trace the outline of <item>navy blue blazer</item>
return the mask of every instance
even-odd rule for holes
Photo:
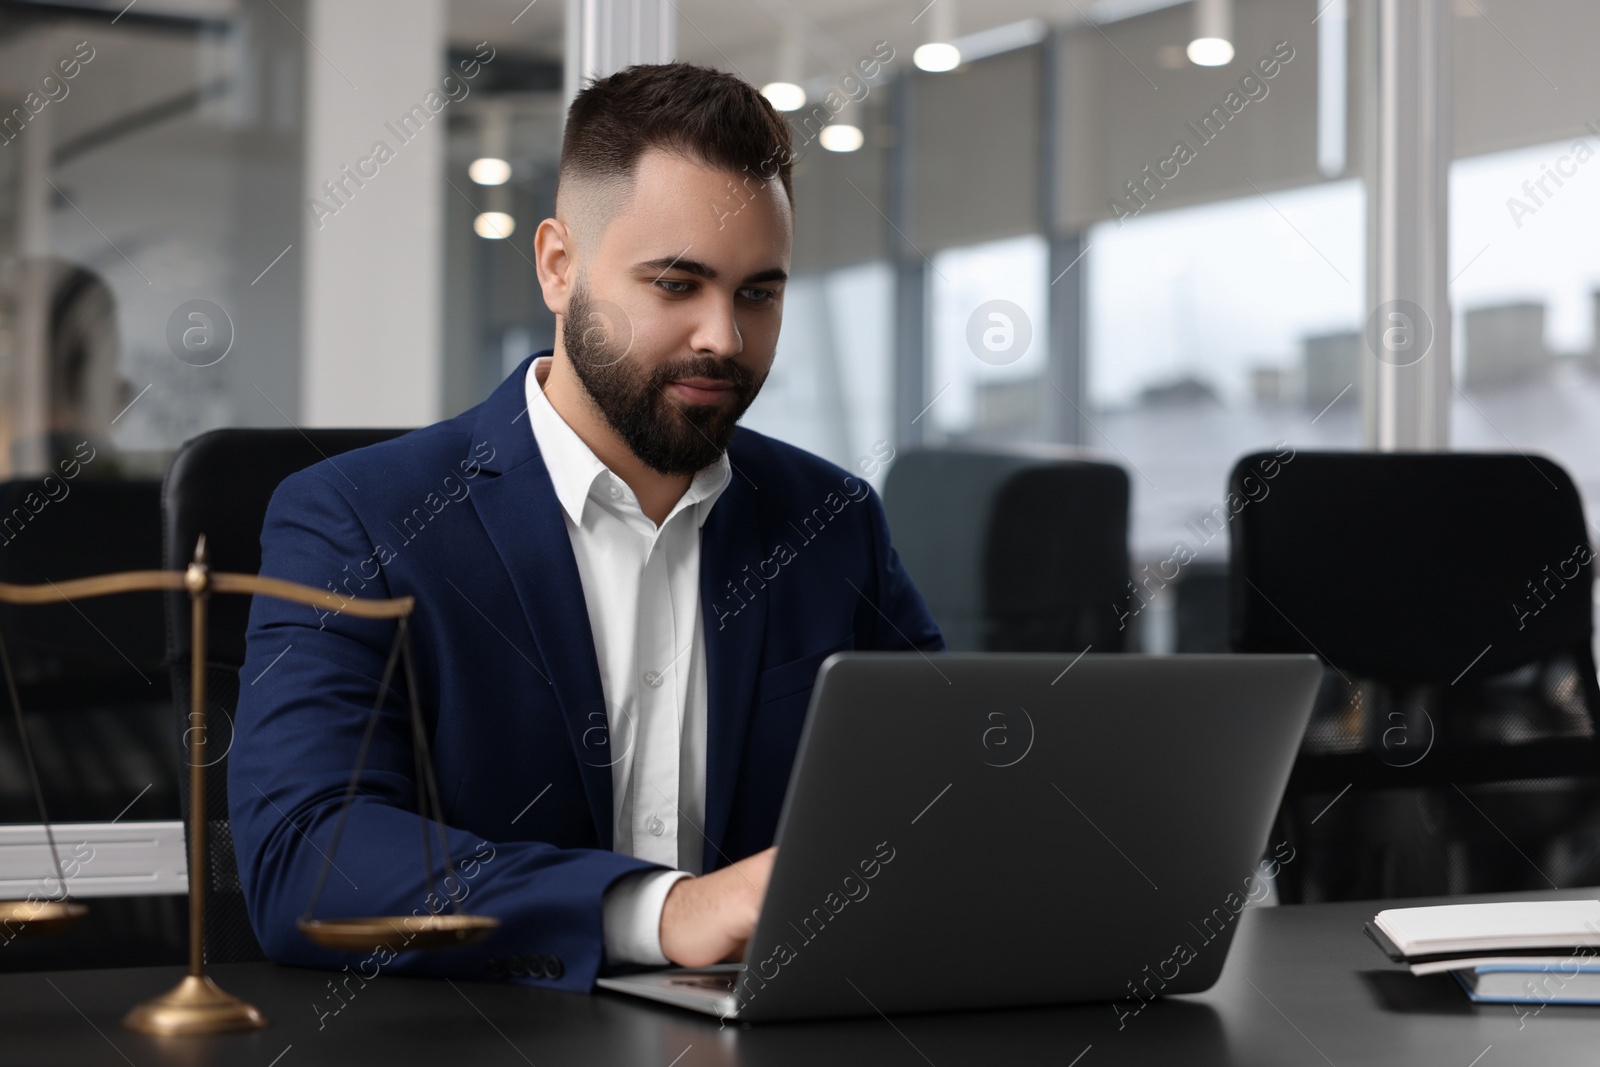
[[[369,955],[320,950],[295,929],[324,860],[397,625],[259,596],[253,600],[228,775],[229,808],[239,870],[255,932],[271,959],[310,966],[512,980],[587,991],[603,964],[602,895],[619,877],[656,866],[611,851],[613,751],[583,590],[561,510],[526,416],[523,381],[531,356],[482,403],[449,420],[317,464],[286,479],[273,495],[262,531],[262,574],[333,590],[342,597],[416,597],[412,628],[418,691],[457,877],[427,900],[408,706],[398,693],[387,701],[317,909],[318,918],[425,914],[456,898],[467,910],[500,918],[500,929],[478,945],[435,952],[404,951],[403,940]],[[892,547],[881,500],[859,476],[743,427],[729,444],[734,475],[702,527],[701,601],[709,678],[704,870],[713,870],[770,846],[818,666],[829,654],[844,649],[942,650],[942,636]],[[434,834],[435,881],[443,876]]]

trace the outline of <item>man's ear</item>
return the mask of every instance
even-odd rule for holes
[[[576,250],[572,235],[566,223],[556,218],[546,218],[539,225],[534,238],[535,262],[538,279],[546,306],[554,314],[564,316],[576,278],[577,265]]]

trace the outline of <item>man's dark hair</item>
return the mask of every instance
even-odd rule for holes
[[[632,66],[590,84],[575,97],[569,109],[562,147],[560,178],[615,180],[632,178],[642,152],[654,148],[682,153],[702,163],[765,182],[779,179],[792,206],[792,137],[788,123],[752,85],[738,77],[712,68],[684,63]]]

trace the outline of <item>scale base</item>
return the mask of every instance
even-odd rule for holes
[[[206,976],[188,975],[170,991],[135,1007],[123,1020],[124,1027],[135,1032],[157,1035],[192,1035],[221,1033],[264,1028],[268,1022],[257,1008],[225,992]]]

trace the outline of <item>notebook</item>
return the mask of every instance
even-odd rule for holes
[[[1589,956],[1600,952],[1600,899],[1481,903],[1381,910],[1367,926],[1368,934],[1394,961],[1415,964],[1455,959],[1455,968],[1464,967],[1474,957],[1538,956],[1569,955],[1573,949],[1587,948]]]
[[[1534,960],[1525,960],[1510,964],[1486,964],[1467,969],[1458,969],[1451,972],[1473,1001],[1489,1003],[1525,1003],[1600,1004],[1600,963],[1579,963],[1575,956]]]

